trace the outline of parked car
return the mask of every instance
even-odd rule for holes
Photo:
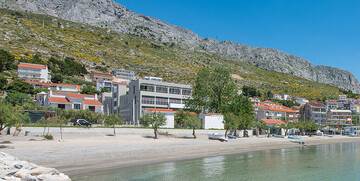
[[[84,119],[78,119],[74,122],[74,126],[78,126],[76,125],[81,126],[92,127],[92,124]]]

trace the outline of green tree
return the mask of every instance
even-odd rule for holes
[[[200,127],[201,126],[201,122],[198,116],[199,115],[193,115],[189,113],[187,113],[187,116],[185,118],[185,122],[184,122],[186,127],[189,128],[191,128],[193,131],[193,135],[194,139],[196,139],[195,130],[195,129]]]
[[[10,128],[15,125],[20,124],[25,120],[27,120],[29,119],[28,115],[21,112],[18,107],[14,107],[9,104],[5,103],[5,101],[0,101],[0,135],[3,129],[4,130],[6,128]]]
[[[105,126],[112,126],[113,128],[114,136],[116,135],[115,128],[116,123],[118,125],[119,125],[123,124],[123,120],[119,118],[121,117],[121,115],[117,115],[114,114],[107,116],[104,121]]]
[[[8,82],[6,78],[2,76],[0,76],[0,90],[4,90],[4,87]]]
[[[260,129],[258,130],[260,134],[263,130],[268,130],[269,128],[266,123],[262,121],[259,121],[255,123],[256,128]]]
[[[70,122],[74,122],[78,119],[84,119],[90,122],[91,123],[103,123],[104,118],[105,118],[103,114],[95,112],[88,110],[80,110],[72,109],[66,110],[60,109],[56,109],[57,113],[57,115],[63,116],[69,120]]]
[[[15,57],[8,52],[4,50],[0,49],[0,72],[3,72],[5,70],[16,69],[16,66],[14,65]]]
[[[226,113],[224,116],[224,126],[226,127],[225,136],[226,138],[228,131],[233,131],[235,132],[238,128],[240,124],[240,118],[234,114],[232,113]]]
[[[14,81],[6,85],[4,88],[6,91],[6,92],[10,93],[17,92],[29,94],[33,94],[34,92],[34,87],[30,85],[30,84],[23,81],[19,79],[15,79]]]
[[[253,112],[254,110],[251,101],[246,97],[242,95],[236,95],[232,97],[231,102],[229,105],[228,109],[225,111],[232,113],[237,116],[239,120],[238,123],[238,129],[240,130],[244,130],[252,128],[254,125],[255,116]],[[245,130],[244,132],[244,137],[245,135]]]
[[[230,69],[222,67],[217,67],[212,71],[208,68],[201,69],[198,73],[193,88],[192,95],[191,99],[187,100],[186,105],[191,108],[194,112],[199,113],[205,111],[205,110],[210,112],[221,113],[226,106],[229,102],[231,97],[236,94],[236,85],[230,74]]]
[[[34,104],[34,103],[28,94],[17,92],[11,92],[10,94],[9,92],[5,99],[6,103],[8,103],[12,105],[13,106],[19,105],[20,106],[25,104],[26,103],[30,104]]]
[[[243,95],[249,97],[261,97],[261,92],[259,91],[254,87],[247,86],[243,86],[242,91],[243,91]]]
[[[84,65],[75,61],[75,59],[67,57],[65,59],[65,62],[61,68],[61,72],[62,70],[65,75],[73,76],[74,75],[80,75],[78,76],[84,75],[88,73]]]
[[[211,81],[210,79],[211,71],[209,68],[205,68],[200,70],[199,69],[195,82],[194,86],[193,84],[192,94],[191,98],[186,101],[186,105],[191,108],[191,109],[197,113],[201,113],[202,111],[207,109],[210,107],[210,103],[209,98],[212,93],[211,90]]]
[[[356,115],[352,117],[352,124],[356,126],[358,126],[360,121],[359,122],[359,117],[360,116]]]
[[[175,115],[174,120],[176,125],[180,127],[183,127],[185,124],[185,120],[187,115],[185,111],[181,109],[179,110],[175,113]]]
[[[300,104],[296,103],[292,102],[294,101],[288,100],[278,100],[277,102],[282,105],[290,108],[294,106],[300,106]]]
[[[158,137],[158,128],[166,124],[166,118],[164,114],[157,112],[153,112],[151,113],[147,113],[142,115],[140,119],[140,124],[141,124],[145,127],[151,126],[152,127],[154,131],[155,139],[159,138]]]
[[[81,91],[81,94],[90,94],[91,95],[96,94],[100,94],[100,92],[96,90],[95,89],[94,87],[90,86],[84,86]]]
[[[58,74],[54,74],[51,78],[51,82],[56,83],[63,83],[63,79],[64,80],[62,76],[63,75]]]
[[[33,90],[34,94],[36,94],[42,92],[48,93],[50,90],[49,89],[41,88],[36,88],[35,90],[34,88],[34,92]]]

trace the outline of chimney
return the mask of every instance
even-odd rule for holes
[[[97,94],[94,95],[94,100],[98,100]]]
[[[50,90],[49,95],[49,97],[53,97],[53,93],[52,90]]]

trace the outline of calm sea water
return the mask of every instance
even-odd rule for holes
[[[72,179],[78,181],[86,180],[95,181],[140,180],[176,180],[180,181],[195,180],[287,180],[285,181],[310,180],[360,180],[360,142],[348,143],[323,145],[286,149],[260,151],[230,155],[190,160],[170,162],[164,163],[118,169],[106,172],[96,173],[81,177]]]

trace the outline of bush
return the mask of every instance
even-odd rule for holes
[[[49,134],[45,135],[44,134],[44,138],[48,140],[53,140],[53,136]]]

